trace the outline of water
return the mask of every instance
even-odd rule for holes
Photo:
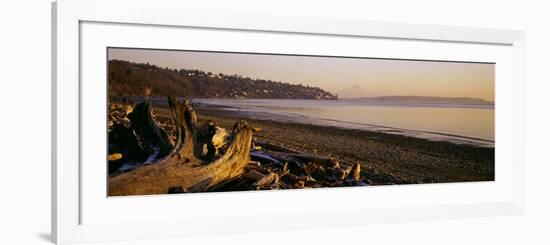
[[[193,101],[207,104],[227,106],[226,110],[232,110],[252,118],[268,118],[273,120],[308,123],[326,126],[333,126],[380,131],[430,139],[488,146],[494,146],[494,107],[483,105],[435,104],[429,104],[369,101],[340,100],[336,101],[298,100],[250,99],[197,99]]]

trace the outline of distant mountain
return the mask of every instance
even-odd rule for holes
[[[108,64],[108,84],[110,96],[122,95],[135,95],[140,96],[144,95],[153,96],[180,96],[210,98],[251,98],[274,99],[307,99],[330,100],[338,99],[337,96],[318,87],[312,87],[305,85],[261,79],[254,79],[238,75],[214,74],[210,72],[198,70],[162,68],[154,65],[140,63],[136,63],[120,60],[110,60]]]
[[[440,97],[418,96],[382,96],[378,97],[369,97],[355,98],[350,100],[363,101],[388,102],[414,103],[426,103],[449,104],[484,105],[494,105],[494,102],[478,98],[464,97]]]
[[[336,94],[337,94],[339,98],[353,98],[364,97],[366,94],[367,93],[363,90],[361,88],[358,84],[356,84],[351,87],[342,90],[337,92]]]

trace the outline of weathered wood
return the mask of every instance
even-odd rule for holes
[[[278,184],[281,190],[282,189],[290,189],[291,187],[290,185],[283,181],[279,179],[279,180]]]
[[[159,127],[152,117],[152,111],[148,102],[141,102],[135,106],[131,113],[127,114],[131,124],[131,131],[132,129],[141,149],[149,158],[146,163],[155,161],[169,154],[172,150],[172,145],[166,132]]]
[[[127,127],[121,123],[115,123],[112,127],[109,132],[108,138],[109,142],[108,153],[111,154],[119,154],[123,155],[121,159],[108,159],[108,170],[109,174],[115,173],[126,163],[131,162],[142,163],[146,161],[149,156],[144,152],[132,130],[130,126]]]
[[[196,124],[197,118],[196,114],[188,100],[185,100],[183,104],[180,104],[177,98],[173,97],[169,97],[168,101],[170,109],[172,114],[172,118],[176,127],[176,142],[172,154],[176,154],[190,158],[195,159],[194,150],[195,144],[194,140],[193,129]]]
[[[245,177],[254,181],[258,181],[263,178],[265,177],[265,175],[258,171],[254,169],[250,169],[246,171],[245,171],[243,175]]]
[[[350,173],[348,177],[349,178],[352,180],[356,181],[360,181],[361,176],[360,175],[361,168],[359,163],[357,163],[353,165]]]
[[[109,166],[115,168],[129,156],[134,156],[137,169],[115,176],[111,175],[109,182],[109,196],[136,195],[214,191],[228,191],[330,187],[345,186],[360,186],[370,182],[367,171],[361,178],[361,165],[357,163],[352,165],[332,158],[326,158],[315,154],[299,153],[270,143],[260,143],[253,150],[252,136],[256,129],[250,127],[243,121],[236,123],[231,132],[217,126],[212,122],[198,122],[196,113],[188,100],[181,102],[172,96],[168,102],[174,125],[162,124],[164,128],[168,125],[175,138],[170,144],[171,151],[159,159],[158,153],[165,134],[162,128],[158,127],[147,102],[139,103],[131,114],[132,121],[129,120],[114,124],[110,127],[109,142],[116,137],[130,140],[121,147],[109,147],[110,158]],[[145,159],[153,159],[155,163],[148,166],[141,166]],[[142,149],[150,149],[147,154]],[[139,154],[131,154],[136,149]],[[133,127],[138,129],[135,133]],[[163,118],[163,123],[168,118]]]
[[[310,179],[306,176],[298,176],[294,174],[290,173],[288,173],[285,175],[285,179],[286,178],[290,180],[290,182],[294,182],[303,181],[309,180]]]
[[[257,189],[265,189],[269,186],[276,180],[278,181],[278,177],[276,173],[271,172],[269,173],[256,182],[255,182],[253,186]]]
[[[248,169],[254,170],[262,174],[264,174],[264,175],[269,173],[269,170],[265,169],[263,166],[253,165],[249,165],[245,167]]]
[[[223,128],[219,127],[215,127],[215,132],[212,138],[211,142],[214,149],[214,155],[217,156],[220,152],[220,150],[228,144],[230,138],[230,134]]]
[[[155,164],[142,167],[132,171],[109,178],[109,196],[132,195],[142,195],[167,193],[169,189],[175,186],[189,192],[199,192],[206,191],[211,187],[223,181],[231,179],[241,175],[250,160],[250,152],[253,130],[245,121],[240,121],[235,124],[232,133],[232,138],[227,147],[224,154],[212,162],[204,160],[203,147],[197,142],[208,141],[199,137],[200,129],[197,124],[197,116],[188,100],[181,104],[175,97],[169,97],[169,104],[176,128],[176,142],[170,153]]]

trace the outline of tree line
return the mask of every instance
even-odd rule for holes
[[[192,69],[172,69],[167,67],[163,68],[149,63],[137,63],[120,60],[110,60],[108,64],[108,90],[110,96],[181,96],[207,98],[251,98],[274,99],[304,99],[335,100],[337,96],[320,88],[299,84],[292,84],[285,82],[262,79],[255,79],[235,74],[230,75],[221,73],[215,74],[211,72]]]

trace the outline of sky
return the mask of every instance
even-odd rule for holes
[[[160,67],[168,67],[174,69],[196,69],[214,73],[237,74],[247,77],[265,79],[314,86],[337,94],[342,97],[405,96],[471,97],[494,101],[494,64],[480,63],[448,62],[405,60],[333,57],[321,57],[263,54],[224,53],[163,50],[108,48],[108,60],[116,59],[134,62],[155,64]]]

